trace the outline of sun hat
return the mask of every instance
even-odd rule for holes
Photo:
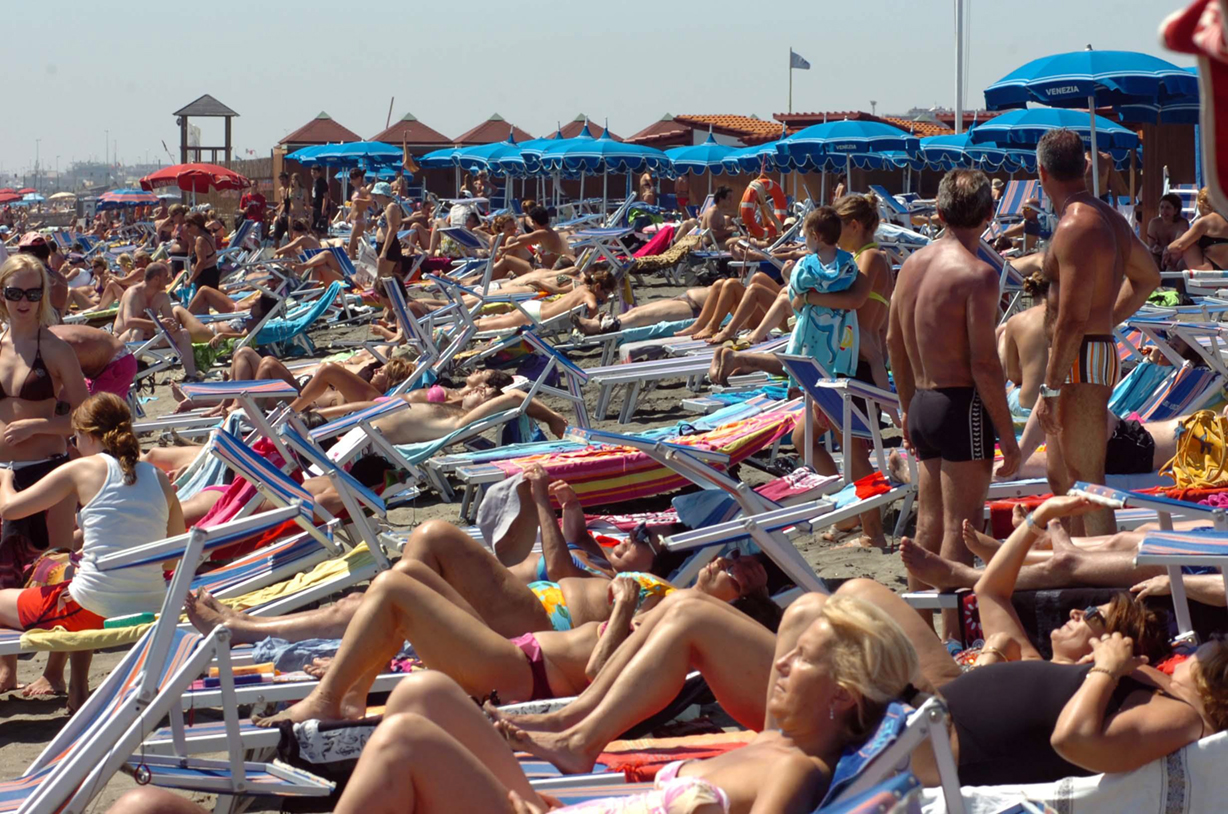
[[[32,231],[24,233],[19,242],[19,247],[24,248],[42,246],[47,244],[47,240],[41,233]]]
[[[384,182],[380,181],[373,185],[371,189],[371,194],[394,198],[391,186],[388,182]]]

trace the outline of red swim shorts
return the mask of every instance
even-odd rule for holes
[[[86,380],[88,392],[92,395],[102,392],[109,392],[123,399],[127,398],[133,381],[138,370],[137,358],[129,352],[119,358],[112,360],[99,374],[98,378]]]
[[[51,585],[24,589],[17,600],[18,615],[22,630],[63,628],[69,632],[103,629],[104,618],[78,605],[67,590],[70,582],[64,582]]]

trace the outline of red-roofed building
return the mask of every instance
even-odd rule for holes
[[[889,116],[880,116],[860,111],[838,111],[832,112],[778,113],[773,115],[774,119],[787,125],[790,132],[825,122],[845,120],[881,122],[912,133],[919,138],[937,135],[945,135],[953,133],[952,129],[938,122],[930,120],[915,120],[907,117]]]
[[[590,134],[595,137],[600,136],[604,128],[600,123],[591,119],[583,114],[579,114],[572,121],[561,126],[562,138],[575,138],[583,131],[585,123],[588,123]],[[620,136],[610,132],[609,137],[616,141],[624,141]],[[555,132],[547,133],[545,137],[553,137]]]
[[[452,140],[420,121],[412,113],[406,113],[402,118],[371,138],[373,140],[395,145],[407,144],[412,153],[426,152],[451,145]]]
[[[362,141],[360,136],[332,119],[327,113],[323,111],[301,127],[295,130],[280,140],[279,145],[285,147],[287,152],[306,146],[334,143],[344,143]]]
[[[768,142],[780,137],[782,129],[778,123],[749,116],[730,114],[688,114],[672,116],[667,115],[625,140],[630,143],[642,144],[660,149],[702,143],[711,131],[718,142],[732,146],[750,146]]]
[[[454,139],[453,143],[459,146],[479,145],[504,141],[508,138],[509,130],[517,142],[529,141],[533,138],[529,133],[506,121],[503,117],[496,113],[487,120],[481,123]]]

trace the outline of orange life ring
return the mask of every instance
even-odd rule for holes
[[[782,224],[788,214],[785,196],[779,185],[766,176],[760,176],[748,186],[741,200],[740,215],[744,228],[754,238],[775,237],[777,233],[776,227],[770,220],[765,223],[759,223],[760,205],[770,197],[775,218]]]

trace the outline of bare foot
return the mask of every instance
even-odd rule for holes
[[[995,539],[976,530],[968,520],[964,520],[962,526],[962,538],[969,551],[987,563],[991,560],[1000,547],[1000,543]]]
[[[33,682],[21,689],[21,697],[29,699],[49,699],[64,696],[68,690],[62,675],[55,681],[50,680],[47,676],[43,675]]]
[[[819,539],[826,542],[838,542],[841,535],[848,532],[860,528],[860,519],[855,517],[841,521],[831,528],[819,535]]]
[[[578,774],[591,772],[596,761],[597,751],[586,753],[579,748],[579,741],[566,733],[537,732],[525,731],[505,721],[501,725],[501,730],[511,746],[515,749],[522,750],[551,763],[564,774]]]
[[[317,679],[322,679],[327,672],[333,659],[332,657],[323,657],[314,659],[312,663],[304,666],[303,671],[309,675]]]
[[[362,717],[362,713],[352,717],[345,716],[340,704],[329,699],[317,687],[304,699],[276,714],[264,717],[253,716],[253,722],[256,726],[264,728],[275,728],[283,721],[301,723],[311,720],[333,721],[346,719],[357,720]]]
[[[860,535],[855,539],[834,547],[837,549],[876,549],[885,554],[888,552],[890,547],[885,536],[881,536],[874,538],[864,535]]]
[[[911,472],[904,457],[898,449],[892,449],[888,455],[888,473],[892,481],[897,483],[906,484],[911,483]]]
[[[908,537],[901,539],[900,554],[905,566],[909,573],[921,581],[940,590],[959,588],[973,588],[979,574],[969,566],[950,561],[919,546]]]
[[[729,350],[719,346],[715,351],[709,371],[709,379],[711,383],[723,385],[727,383],[724,373],[725,363]]]
[[[692,339],[699,340],[708,340],[713,337],[714,331],[711,327],[707,327],[692,334]]]
[[[1026,518],[1029,513],[1029,511],[1025,505],[1020,503],[1016,503],[1012,510],[1012,527],[1016,528],[1025,522]]]
[[[731,331],[727,327],[712,335],[709,341],[710,344],[722,344],[731,339],[736,335],[736,331]]]
[[[559,714],[562,710],[551,713],[529,714],[520,714],[512,715],[505,712],[487,700],[483,705],[483,711],[502,734],[507,735],[506,727],[524,731],[551,732],[560,732],[567,728],[566,720]]]
[[[205,590],[188,591],[185,600],[185,610],[191,623],[202,633],[207,634],[213,631],[215,627],[226,624],[231,618],[236,617],[237,613],[220,602]]]
[[[188,412],[197,409],[197,404],[190,399],[182,399],[177,404],[173,412],[177,414]],[[173,388],[176,385],[172,384]]]

